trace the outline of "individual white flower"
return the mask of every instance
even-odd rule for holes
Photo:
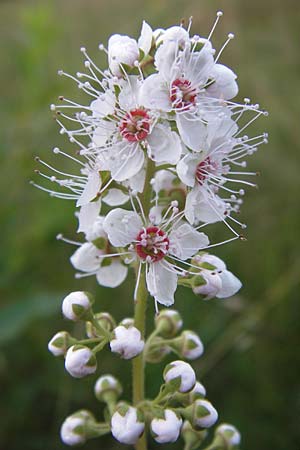
[[[61,427],[60,433],[62,441],[67,445],[72,446],[81,445],[85,443],[89,435],[88,425],[91,423],[95,424],[95,419],[93,415],[88,411],[84,410],[80,410],[70,416],[66,418]]]
[[[241,436],[238,430],[233,425],[224,423],[218,426],[215,431],[216,436],[220,435],[225,441],[228,447],[229,448],[240,445],[241,440]]]
[[[128,254],[133,258],[138,260],[140,264],[146,263],[146,279],[148,291],[155,299],[158,302],[168,306],[174,303],[174,294],[177,287],[177,278],[179,274],[183,274],[186,272],[178,265],[178,262],[183,262],[192,257],[198,250],[206,247],[209,242],[206,235],[195,230],[188,224],[177,220],[183,214],[179,213],[176,206],[171,205],[160,224],[156,227],[150,222],[143,223],[141,216],[135,212],[131,211],[127,211],[119,208],[109,212],[104,222],[104,228],[112,245],[116,247],[123,247],[128,249]]]
[[[171,409],[165,409],[163,413],[165,418],[153,418],[150,425],[155,441],[159,443],[166,443],[175,442],[179,436],[182,423],[182,419],[177,416]]]
[[[144,430],[145,425],[141,416],[138,410],[131,406],[124,405],[118,408],[116,412],[112,415],[111,422],[111,432],[115,439],[124,444],[130,445],[134,445],[142,434]]]
[[[198,358],[203,354],[204,348],[203,344],[201,340],[197,334],[192,331],[188,330],[185,330],[181,335],[182,342],[181,345],[181,356],[186,359],[193,360]]]
[[[75,378],[81,378],[86,376],[95,372],[97,367],[97,363],[96,358],[93,352],[87,347],[80,345],[74,345],[68,349],[65,360],[65,367],[69,374]]]
[[[123,390],[121,385],[119,381],[114,377],[111,375],[104,375],[100,377],[99,377],[96,382],[94,387],[94,391],[96,398],[100,401],[105,401],[105,397],[107,394],[114,397],[115,400],[121,395]]]
[[[198,399],[191,407],[193,412],[192,419],[192,425],[196,428],[208,428],[214,425],[218,419],[218,414],[216,410],[210,402],[202,399]]]
[[[126,81],[119,86],[120,94],[112,100],[117,112],[105,116],[106,110],[101,109],[102,105],[106,109],[105,103],[95,99],[90,106],[93,117],[89,119],[93,130],[93,146],[86,151],[97,160],[102,169],[110,171],[113,180],[120,182],[130,179],[139,173],[143,168],[146,155],[158,164],[168,163],[173,165],[177,163],[180,157],[182,150],[180,139],[177,133],[171,130],[169,123],[165,120],[157,120],[159,115],[150,109],[144,108],[140,100],[140,91],[143,83],[135,76],[128,76]]]
[[[85,292],[79,291],[74,291],[67,295],[64,299],[62,305],[62,311],[64,316],[68,319],[73,321],[77,321],[85,318],[89,312],[90,312],[93,300],[90,294]]]
[[[227,298],[237,293],[241,287],[243,285],[238,278],[226,269],[225,263],[219,258],[213,255],[205,254],[201,255],[197,255],[194,259],[193,262],[201,267],[199,283],[198,285],[196,277],[196,284],[193,284],[192,288],[195,294],[199,294],[203,295],[205,300],[207,300],[215,297],[220,298]],[[210,265],[212,267],[207,268],[206,264]]]
[[[123,77],[125,74],[123,69],[122,71],[122,64],[132,67],[134,67],[134,63],[139,59],[139,50],[137,42],[133,39],[125,35],[114,34],[109,38],[108,45],[108,57],[109,67],[112,74],[118,77]]]
[[[132,359],[143,351],[144,346],[144,342],[141,338],[141,333],[136,327],[132,326],[128,328],[123,326],[119,326],[114,329],[114,334],[115,338],[110,342],[111,351],[118,353],[125,359]]]
[[[195,372],[189,364],[179,360],[172,362],[168,365],[166,367],[163,374],[165,382],[169,384],[173,380],[179,379],[180,383],[178,390],[182,393],[185,393],[191,390],[195,386],[196,380]]]
[[[51,339],[48,344],[48,350],[55,356],[64,356],[68,348],[74,340],[67,331],[61,331],[57,333],[51,338]]]

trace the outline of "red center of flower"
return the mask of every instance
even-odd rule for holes
[[[150,127],[150,118],[146,111],[142,109],[134,109],[127,113],[120,123],[119,128],[121,135],[130,142],[136,142],[141,141],[146,138],[149,133]]]
[[[208,156],[206,159],[200,162],[197,166],[195,176],[197,182],[201,185],[203,185],[204,182],[208,175],[208,172],[212,170],[210,169],[213,169],[210,158]]]
[[[168,251],[169,247],[169,240],[165,232],[155,226],[151,226],[140,231],[137,237],[136,251],[139,257],[145,260],[147,259],[151,262],[155,262],[159,261],[164,258]]]
[[[193,106],[196,104],[197,90],[194,86],[193,88],[190,81],[186,79],[182,78],[178,78],[172,82],[170,92],[170,100],[172,101],[172,105],[175,109],[179,109],[183,111],[187,111]]]

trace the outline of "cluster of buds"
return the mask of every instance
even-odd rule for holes
[[[197,359],[203,354],[204,348],[203,344],[199,336],[195,332],[188,330],[182,331],[180,335],[178,335],[183,325],[183,321],[178,311],[171,309],[165,309],[155,316],[155,328],[153,333],[149,337],[145,346],[145,357],[148,362],[156,363],[160,361],[171,352],[173,352],[181,358],[191,360]]]
[[[106,344],[109,344],[111,351],[118,354],[125,359],[131,359],[142,353],[144,346],[144,341],[142,340],[140,331],[133,325],[133,321],[127,320],[117,326],[113,317],[108,312],[94,313],[92,307],[94,300],[90,293],[77,291],[71,293],[65,297],[62,303],[62,311],[65,318],[75,322],[80,321],[86,321],[86,338],[79,340],[74,338],[66,331],[61,331],[55,334],[49,342],[48,347],[49,351],[55,356],[65,356],[65,367],[69,374],[76,378],[81,378],[94,373],[97,368],[97,363],[96,354],[103,349]]]

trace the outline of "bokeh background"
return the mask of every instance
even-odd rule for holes
[[[90,408],[101,418],[101,407],[93,397],[93,386],[96,376],[80,381],[72,379],[65,373],[62,360],[55,359],[47,350],[47,343],[55,332],[65,328],[77,334],[81,331],[62,319],[60,311],[61,298],[73,289],[88,289],[97,294],[97,309],[111,311],[118,320],[132,314],[132,279],[114,291],[98,287],[93,279],[75,280],[68,259],[74,249],[54,239],[59,231],[72,238],[76,228],[73,204],[48,197],[28,184],[35,168],[34,155],[52,162],[51,148],[57,145],[71,150],[70,145],[59,134],[48,107],[61,93],[72,98],[78,94],[74,85],[56,74],[60,67],[71,73],[83,69],[80,45],[85,45],[93,58],[102,61],[97,46],[115,32],[138,36],[142,19],[146,18],[153,27],[167,27],[193,15],[193,32],[207,36],[217,10],[223,9],[225,13],[214,36],[214,44],[218,48],[228,33],[234,31],[237,37],[223,54],[222,61],[235,69],[239,77],[241,100],[246,95],[271,112],[269,118],[259,120],[252,128],[253,135],[268,129],[271,142],[253,157],[249,167],[260,171],[259,190],[248,190],[242,212],[242,220],[248,223],[247,242],[238,242],[216,249],[216,254],[225,258],[230,269],[243,280],[244,288],[233,300],[202,302],[184,289],[178,289],[176,307],[183,314],[186,326],[199,332],[206,346],[206,355],[194,365],[201,380],[207,388],[209,397],[220,413],[221,420],[234,423],[243,433],[243,450],[300,450],[300,396],[299,373],[300,364],[299,247],[299,175],[300,65],[299,52],[300,30],[300,0],[219,0],[122,0],[46,0],[33,1],[1,0],[0,7],[1,70],[0,136],[1,236],[0,259],[1,268],[0,363],[0,448],[8,450],[57,450],[65,448],[59,439],[59,427],[65,416],[82,407]],[[100,371],[125,376],[125,396],[130,397],[130,365],[103,351],[99,360]],[[162,365],[147,368],[149,396],[160,386]],[[100,441],[86,443],[85,449],[119,449],[120,445],[108,437]],[[214,231],[216,237],[223,238],[225,231],[222,226]],[[149,302],[148,318],[151,325],[154,306]],[[179,443],[165,448],[181,449],[183,445]],[[151,441],[150,448],[160,448]]]

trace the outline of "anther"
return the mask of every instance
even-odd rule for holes
[[[53,111],[57,110],[56,109],[56,105],[55,104],[51,104],[50,106],[50,110]]]
[[[216,17],[222,17],[223,16],[223,12],[222,11],[218,11],[216,15],[218,16]]]
[[[65,100],[64,99],[64,96],[60,96],[57,98],[61,101]]]
[[[86,48],[85,47],[81,47],[80,50],[82,53],[86,52]]]
[[[229,33],[228,35],[228,39],[232,40],[233,38],[234,40],[235,35],[233,33]]]
[[[104,50],[104,46],[101,42],[98,47],[100,51],[103,51]]]

